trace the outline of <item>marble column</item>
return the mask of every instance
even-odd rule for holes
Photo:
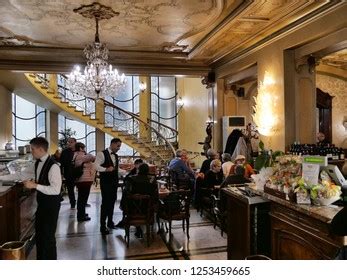
[[[140,106],[139,111],[139,116],[142,121],[146,123],[148,122],[148,119],[151,119],[151,80],[150,76],[140,76],[139,78],[139,82],[144,84],[146,85],[146,89],[145,90],[140,92],[139,101]],[[151,131],[144,126],[146,125],[140,124],[140,137],[143,138],[151,139]]]
[[[105,149],[105,147],[108,147],[110,143],[105,143],[105,133],[99,129],[96,128],[96,153]],[[97,100],[96,103],[96,118],[98,119],[99,123],[105,123],[105,117],[104,102],[101,100]]]
[[[299,64],[295,60],[295,52],[292,50],[288,50],[284,52],[284,79],[285,101],[285,145],[287,148],[295,141],[300,141],[300,143],[316,143],[316,85],[314,67],[307,64],[305,59],[303,59],[303,63]]]
[[[0,110],[1,114],[0,131],[0,149],[4,149],[6,143],[10,140],[12,140],[12,96],[11,92],[4,87],[5,86],[0,85]]]

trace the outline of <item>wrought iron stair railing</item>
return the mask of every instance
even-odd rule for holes
[[[27,78],[35,78],[34,83],[39,83],[42,90],[51,95],[50,97],[63,104],[67,107],[81,114],[81,120],[85,122],[85,117],[94,122],[88,123],[111,135],[117,134],[127,144],[140,152],[140,154],[145,154],[155,160],[160,160],[164,161],[170,159],[175,152],[175,149],[170,141],[171,138],[177,136],[177,131],[167,126],[156,124],[152,121],[145,122],[139,118],[139,116],[131,112],[125,110],[104,99],[99,99],[103,104],[104,115],[103,120],[97,119],[96,115],[96,110],[97,102],[93,99],[74,95],[64,86],[66,77],[57,75],[58,79],[56,86],[52,86],[49,75],[39,74],[27,74]],[[150,131],[151,138],[142,137],[140,132],[141,128]],[[56,88],[57,92],[53,89]]]

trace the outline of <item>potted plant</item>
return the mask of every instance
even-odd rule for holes
[[[70,138],[75,136],[76,135],[76,131],[74,131],[70,128],[65,128],[65,129],[60,131],[59,134],[62,136],[59,138],[58,145],[61,149],[63,149],[67,148],[67,140]]]
[[[263,168],[272,167],[277,157],[280,156],[284,155],[285,154],[281,151],[278,151],[272,152],[272,150],[266,150],[262,141],[260,141],[259,144],[259,154],[256,159],[255,162],[254,166],[256,170],[260,171]]]

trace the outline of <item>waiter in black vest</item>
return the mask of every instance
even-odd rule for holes
[[[30,142],[32,155],[36,162],[19,173],[0,177],[0,179],[17,179],[22,180],[26,188],[37,190],[37,208],[35,216],[35,232],[37,255],[37,260],[52,260],[57,259],[57,256],[55,235],[60,205],[60,195],[62,180],[59,166],[48,153],[48,141],[42,137],[35,137]]]
[[[101,152],[98,152],[96,157],[95,164],[97,170],[100,174],[100,184],[102,200],[101,206],[100,225],[100,232],[104,235],[108,234],[109,232],[108,228],[111,229],[117,228],[116,227],[113,221],[113,217],[114,205],[117,199],[118,177],[118,155],[116,154],[119,150],[121,146],[122,142],[119,138],[113,138],[110,143],[110,147]],[[107,219],[107,228],[106,225],[106,217]]]

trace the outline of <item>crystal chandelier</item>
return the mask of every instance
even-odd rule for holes
[[[117,94],[120,88],[124,87],[126,82],[126,78],[124,74],[120,75],[117,70],[112,68],[112,65],[108,64],[108,55],[109,51],[104,43],[100,43],[99,36],[99,20],[111,18],[114,14],[106,14],[102,13],[100,7],[99,9],[88,11],[88,14],[80,13],[84,16],[89,18],[94,17],[96,24],[95,42],[87,45],[84,49],[83,53],[87,61],[87,65],[82,74],[79,66],[75,66],[73,71],[68,76],[68,86],[72,94],[97,99],[101,97],[114,96]]]

